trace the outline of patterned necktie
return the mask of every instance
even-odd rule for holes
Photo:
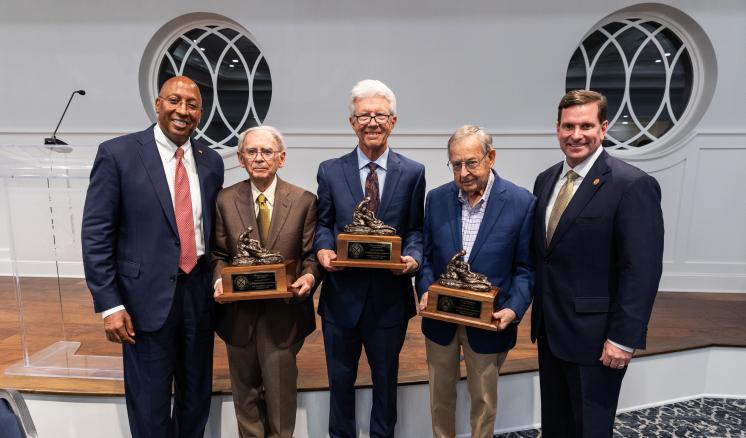
[[[368,205],[368,209],[377,215],[380,201],[378,178],[376,170],[379,166],[373,162],[369,162],[367,165],[369,172],[365,182],[365,196],[370,197],[370,201]]]
[[[259,212],[257,220],[261,241],[266,246],[268,239],[270,227],[270,211],[267,203],[267,199],[264,194],[260,194],[257,198],[257,202],[259,205]]]
[[[183,161],[184,150],[180,147],[178,147],[175,154],[176,160],[176,165],[174,189],[175,199],[175,211],[176,221],[180,243],[180,249],[179,268],[186,273],[190,273],[196,265],[197,261],[195,232],[189,180]]]
[[[550,215],[547,231],[546,240],[547,246],[550,244],[559,221],[561,217],[572,197],[574,182],[579,175],[572,170],[567,171],[567,178],[565,182],[561,187]]]

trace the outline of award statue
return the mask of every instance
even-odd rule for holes
[[[295,272],[285,268],[293,262],[284,261],[281,254],[272,252],[261,246],[259,241],[250,237],[253,227],[250,227],[239,236],[236,255],[231,261],[231,265],[222,269],[221,274],[224,293],[216,300],[220,302],[229,302],[243,300],[278,298],[289,298],[294,295],[287,288],[288,281],[287,272]]]
[[[380,268],[385,269],[403,270],[406,266],[401,260],[401,237],[397,236],[394,228],[383,223],[368,207],[371,197],[365,197],[356,207],[353,212],[352,222],[344,227],[344,232],[339,234],[337,238],[337,259],[331,262],[332,266],[347,267]]]
[[[432,284],[428,290],[427,309],[420,312],[420,316],[473,327],[495,331],[497,330],[497,324],[492,321],[494,301],[499,289],[492,286],[485,275],[472,272],[468,263],[460,260],[466,253],[463,249],[452,257],[443,273],[437,282]]]

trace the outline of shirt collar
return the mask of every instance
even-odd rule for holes
[[[488,199],[495,180],[494,171],[490,169],[490,173],[487,185],[483,194],[479,201],[472,207],[468,204],[467,195],[459,188],[458,201],[463,205],[465,205],[471,208],[477,208]]]
[[[358,164],[358,168],[361,170],[366,167],[371,160],[362,152],[359,146],[356,148],[357,154]],[[385,171],[387,168],[387,162],[389,154],[389,147],[386,147],[384,153],[374,161],[372,161]]]
[[[603,151],[603,147],[604,146],[600,145],[593,154],[580,163],[574,167],[570,167],[566,160],[563,161],[563,167],[562,172],[560,178],[562,178],[566,175],[568,171],[572,169],[580,178],[584,178],[587,174]]]
[[[157,145],[169,154],[163,157],[167,160],[175,159],[175,154],[176,150],[179,146],[169,139],[163,132],[158,123],[156,123],[154,127],[154,137]],[[191,144],[190,139],[186,139],[188,140],[181,146],[184,151],[184,159],[188,160],[190,155]]]
[[[264,194],[267,199],[268,204],[271,206],[274,204],[275,195],[277,183],[277,176],[275,175],[271,183],[267,189],[263,192],[258,189],[252,181],[250,181],[252,193],[252,199],[256,204],[258,196],[262,193]]]

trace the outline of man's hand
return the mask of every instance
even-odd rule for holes
[[[312,274],[308,273],[298,278],[295,282],[290,285],[292,289],[293,294],[297,297],[303,297],[308,296],[310,292],[315,283],[315,280]]]
[[[121,344],[123,342],[131,344],[135,344],[135,333],[131,318],[126,310],[120,310],[104,318],[104,326],[107,338],[109,341]]]
[[[422,296],[420,299],[419,304],[419,311],[423,311],[426,310],[427,306],[429,292],[426,291]]]
[[[330,272],[335,272],[340,270],[343,268],[334,267],[331,265],[331,261],[336,260],[337,256],[335,251],[326,249],[322,249],[317,252],[317,259],[323,268]]]
[[[515,312],[512,309],[506,308],[501,309],[501,310],[494,312],[492,316],[493,320],[497,323],[497,330],[502,331],[511,323],[515,320],[517,316]]]
[[[621,369],[628,365],[632,357],[632,353],[621,349],[611,343],[607,340],[604,345],[601,357],[599,359],[603,364],[605,366],[612,368]]]
[[[223,294],[224,292],[223,293],[222,279],[218,279],[215,283],[214,287],[214,291],[213,295],[214,299],[218,300]]]
[[[404,269],[400,271],[396,270],[397,271],[391,271],[396,275],[401,275],[408,274],[417,270],[419,266],[417,262],[413,257],[409,256],[400,256],[400,261],[406,265]]]

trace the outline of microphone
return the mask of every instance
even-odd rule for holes
[[[79,94],[83,97],[86,93],[85,90],[77,90],[72,93],[69,99],[60,119],[51,137],[45,139],[43,144],[60,145],[66,145],[68,144],[60,139],[56,138],[56,134],[61,123],[66,113],[75,94]]]

